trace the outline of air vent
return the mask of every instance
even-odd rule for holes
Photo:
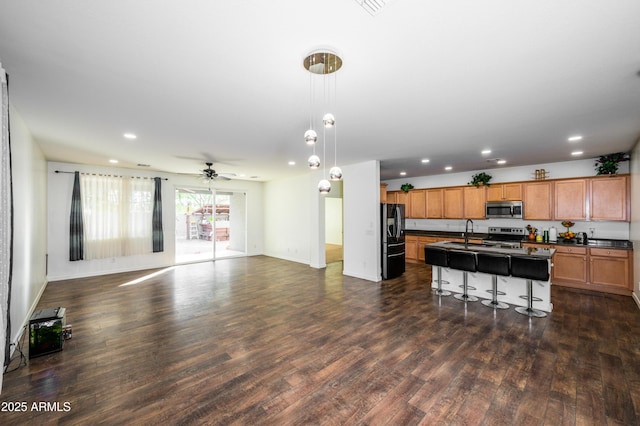
[[[382,10],[385,6],[394,0],[355,0],[358,4],[362,6],[371,16],[374,16]]]

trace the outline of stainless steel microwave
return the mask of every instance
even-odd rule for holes
[[[522,219],[524,214],[523,209],[523,201],[497,201],[495,202],[486,202],[485,212],[486,218],[505,218]]]

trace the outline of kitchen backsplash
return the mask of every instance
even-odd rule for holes
[[[575,225],[570,229],[574,232],[586,232],[589,238],[601,238],[627,240],[630,238],[630,224],[626,222],[599,222],[575,221]],[[473,220],[473,231],[479,233],[487,233],[489,227],[519,227],[523,228],[530,225],[540,230],[548,229],[552,226],[556,227],[558,233],[565,232],[566,228],[561,225],[561,221],[530,221],[510,219],[490,219],[486,220]],[[466,220],[422,219],[415,219],[407,218],[405,222],[406,229],[425,230],[456,232],[464,232]]]

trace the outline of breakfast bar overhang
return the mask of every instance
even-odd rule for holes
[[[426,247],[438,247],[446,250],[467,251],[475,253],[490,253],[506,255],[513,257],[526,257],[545,260],[549,279],[543,280],[533,280],[532,290],[533,300],[533,308],[547,312],[551,312],[553,308],[551,300],[551,278],[552,259],[556,249],[520,248],[499,248],[477,244],[468,244],[444,241],[427,244]],[[498,277],[498,290],[504,293],[499,296],[500,301],[512,305],[524,307],[528,306],[527,296],[527,279],[511,275]],[[492,299],[492,275],[480,272],[467,272],[468,295],[484,299]],[[448,267],[440,269],[443,282],[449,282],[442,288],[452,292],[463,293],[462,287],[464,271]],[[437,288],[436,268],[432,268],[432,276],[431,283],[433,289]]]

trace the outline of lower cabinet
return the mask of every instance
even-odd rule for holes
[[[556,252],[553,258],[552,279],[553,284],[563,282],[568,283],[583,284],[587,282],[587,248],[574,246],[570,247],[564,246],[556,246]]]
[[[589,267],[590,283],[593,285],[602,286],[608,289],[627,290],[631,290],[631,281],[630,267],[631,259],[629,251],[622,250],[600,249],[590,249],[590,262]]]
[[[418,249],[417,251],[418,243],[418,237],[413,235],[405,235],[405,262],[417,262],[418,258]]]
[[[444,241],[455,242],[464,242],[464,238],[453,238],[429,236],[405,235],[405,261],[412,263],[425,263],[424,250],[424,246],[431,243]],[[481,240],[475,239],[470,239],[469,243],[481,243]]]
[[[629,250],[594,248],[555,245],[556,252],[553,258],[552,283],[557,285],[591,290],[626,295],[630,295],[632,290],[633,272],[631,268],[633,252]]]

